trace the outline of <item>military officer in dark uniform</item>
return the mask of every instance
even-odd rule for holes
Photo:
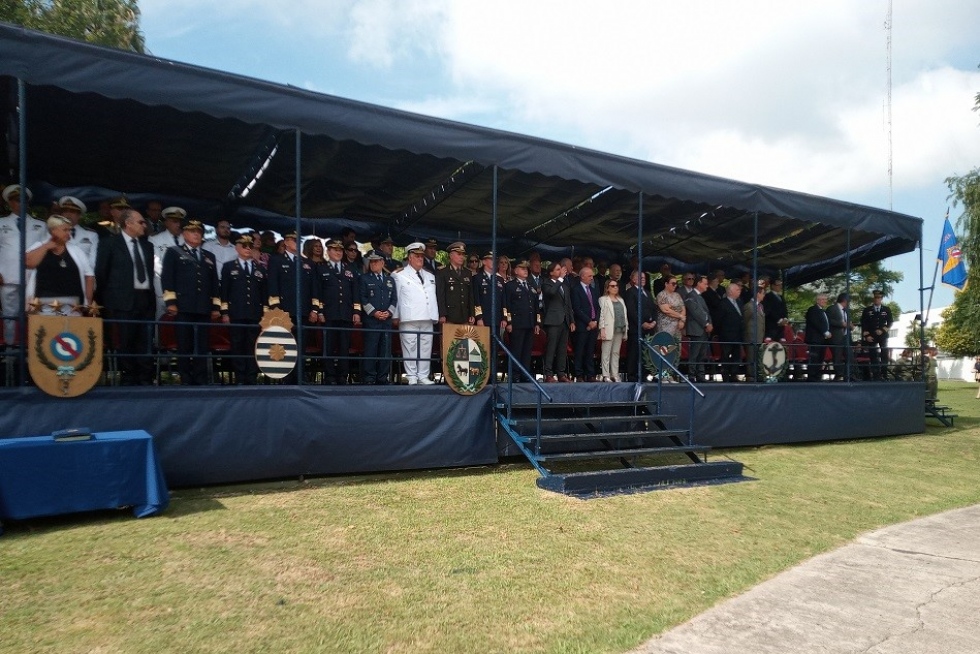
[[[862,340],[870,355],[871,372],[873,380],[880,380],[886,378],[886,370],[889,359],[888,354],[888,340],[889,330],[893,322],[893,318],[889,307],[883,304],[884,293],[880,290],[873,290],[873,304],[863,308],[861,319]]]
[[[474,298],[474,311],[476,323],[481,326],[485,325],[489,327],[492,334],[500,335],[500,330],[504,329],[503,302],[503,279],[494,272],[494,256],[492,252],[487,252],[482,256],[483,269],[474,276],[471,281]],[[496,301],[497,307],[496,315],[492,315],[492,299],[495,291],[497,297]]]
[[[326,261],[317,264],[319,280],[320,302],[318,323],[326,327],[323,336],[324,373],[323,384],[347,384],[349,369],[349,355],[352,329],[361,325],[360,289],[355,275],[343,262],[344,246],[340,240],[330,240],[326,247],[328,257]]]
[[[470,324],[475,324],[474,309],[474,300],[471,282],[472,276],[470,272],[464,265],[466,257],[465,245],[461,242],[454,242],[448,246],[449,265],[442,268],[436,274],[436,292],[440,318],[439,323]]]
[[[541,319],[538,300],[538,292],[528,281],[529,261],[520,261],[514,265],[513,270],[515,277],[504,285],[504,313],[507,324],[505,329],[510,336],[510,351],[526,371],[531,372],[531,354],[534,336],[540,332]],[[515,372],[515,381],[521,381],[524,376],[520,372]],[[531,381],[525,377],[524,381]]]
[[[376,251],[372,251],[365,257],[369,268],[359,279],[359,289],[364,317],[364,349],[362,365],[363,383],[383,385],[388,384],[391,364],[391,349],[392,315],[397,302],[396,289],[392,278],[384,269],[384,257]]]
[[[168,314],[175,317],[180,324],[176,326],[178,368],[182,385],[202,385],[207,383],[207,361],[210,322],[219,318],[220,296],[217,274],[217,265],[213,254],[201,248],[203,237],[203,224],[197,220],[187,220],[183,226],[184,245],[168,247],[164,257],[161,279],[164,300]]]
[[[252,258],[253,241],[251,236],[241,235],[235,241],[237,258],[224,264],[220,278],[222,323],[230,324],[229,333],[236,384],[254,385],[257,381],[258,367],[254,357],[254,350],[259,331],[258,324],[262,318],[267,292],[267,271]]]
[[[392,273],[403,267],[403,262],[393,258],[393,253],[394,243],[392,237],[384,237],[379,244],[378,252],[384,257],[384,268],[387,273]]]
[[[269,297],[268,304],[269,308],[280,308],[292,316],[294,337],[300,324],[318,323],[319,317],[319,282],[314,263],[300,256],[297,249],[297,232],[291,232],[284,235],[285,254],[273,256],[269,261],[268,288]],[[298,308],[296,303],[297,283],[296,266],[300,266],[300,299]],[[283,379],[284,384],[295,384],[297,380],[295,370]]]
[[[438,242],[434,239],[428,239],[425,243],[423,268],[429,270],[434,276],[438,276],[438,271],[444,268],[444,265],[437,260],[436,257],[438,250]]]

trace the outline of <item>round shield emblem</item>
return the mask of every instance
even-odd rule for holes
[[[273,379],[281,379],[288,375],[295,367],[298,354],[297,344],[291,332],[283,327],[273,326],[262,331],[256,341],[255,352],[256,361],[259,368],[265,375]]]
[[[656,370],[658,374],[662,375],[670,372],[670,368],[663,363],[664,359],[672,365],[676,367],[680,352],[680,348],[679,344],[672,335],[665,332],[659,332],[646,339],[652,346],[663,358],[652,355],[647,348],[644,347],[643,352],[645,367],[649,370]]]
[[[483,389],[488,381],[490,369],[489,348],[489,328],[466,325],[458,325],[447,323],[443,325],[443,374],[448,386],[461,395],[473,395]]]
[[[780,378],[784,376],[788,367],[788,360],[786,348],[782,343],[775,341],[762,345],[759,354],[759,368],[761,375],[766,382],[777,382]]]

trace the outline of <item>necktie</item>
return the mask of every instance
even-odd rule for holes
[[[174,244],[179,246],[180,245],[179,241],[179,237],[177,235],[173,235],[174,243]]]
[[[380,273],[379,273],[375,275],[377,276],[376,277],[379,282],[382,281],[382,277]]]
[[[76,229],[77,228],[73,227],[71,229],[71,236],[73,240],[76,236]]]
[[[592,296],[591,291],[589,285],[585,285],[584,287],[586,291],[587,297],[589,301],[590,307],[590,319],[594,320],[595,316],[595,308],[592,300]]]
[[[421,276],[421,271],[416,271],[420,282],[421,283],[424,285],[424,280],[422,274]]]
[[[192,248],[192,252],[195,259],[199,262],[200,262],[200,256],[197,248]]]
[[[140,254],[137,240],[135,239],[131,239],[133,252],[133,256],[137,279],[140,284],[145,282],[147,278],[145,269],[142,258]]]

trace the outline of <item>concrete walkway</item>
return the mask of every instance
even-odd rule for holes
[[[888,527],[859,537],[854,543],[810,560],[714,608],[636,649],[632,654],[764,654],[769,653],[980,654],[980,505]]]

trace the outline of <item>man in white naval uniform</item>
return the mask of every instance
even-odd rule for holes
[[[20,185],[10,185],[3,190],[2,197],[11,210],[10,214],[0,219],[0,307],[5,318],[3,322],[5,340],[8,344],[16,342],[17,317],[25,310],[25,306],[21,303],[20,294],[24,276],[22,260],[24,249],[37,242],[48,240],[47,224],[27,214],[25,224],[26,237],[24,246],[21,245],[21,235],[18,223],[21,206],[22,193]],[[25,188],[23,195],[29,204],[32,197],[31,191]]]
[[[435,383],[429,379],[433,326],[440,319],[436,293],[435,276],[424,268],[424,243],[416,242],[406,246],[407,258],[406,266],[392,275],[395,281],[398,302],[393,314],[393,318],[399,328],[403,359],[408,385],[421,384],[426,385]]]
[[[79,222],[83,214],[87,212],[87,208],[84,202],[73,196],[62,196],[58,202],[59,214],[69,219],[72,223],[71,238],[71,243],[85,254],[88,259],[93,271],[96,263],[99,238],[97,232],[80,225]]]
[[[164,225],[164,231],[155,234],[148,239],[154,250],[155,261],[154,278],[154,289],[156,300],[155,319],[159,319],[167,311],[166,304],[163,299],[163,292],[161,280],[163,260],[167,250],[172,246],[184,246],[184,240],[182,232],[182,223],[186,215],[186,211],[180,207],[172,206],[164,209],[162,213]]]

